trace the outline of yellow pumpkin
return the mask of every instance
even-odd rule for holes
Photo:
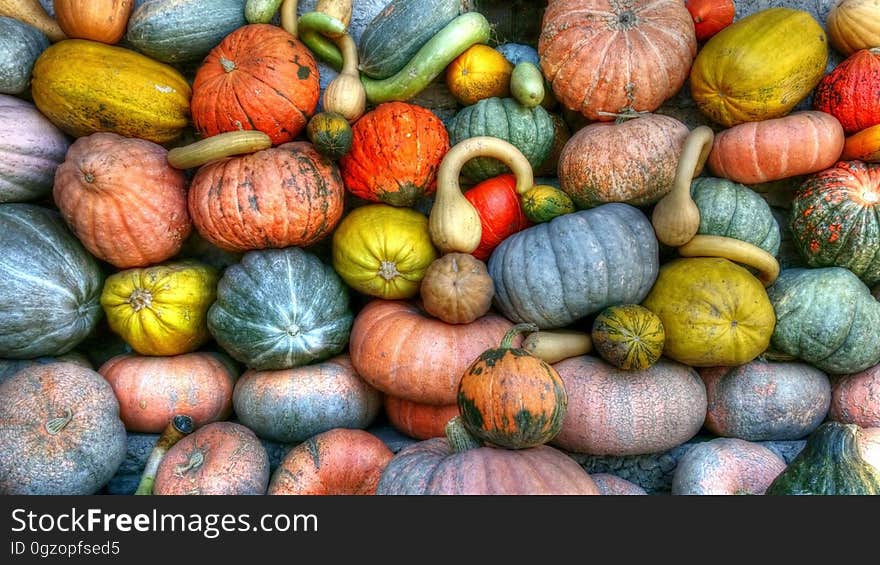
[[[698,53],[690,72],[691,95],[700,111],[716,122],[727,127],[746,122],[766,120],[786,115],[818,84],[824,74],[828,56],[827,37],[821,26],[807,11],[778,7],[756,12],[729,25],[706,42]]]
[[[220,273],[212,267],[192,260],[186,260],[143,268],[128,269],[109,276],[106,280],[101,297],[101,302],[111,329],[118,334],[138,353],[143,355],[168,356],[192,352],[208,340],[210,336],[207,326],[207,311],[216,298],[216,289]]]
[[[136,137],[162,144],[177,138],[189,122],[191,88],[182,74],[173,68],[129,49],[81,39],[68,39],[54,44],[45,50],[34,63],[31,91],[36,107],[62,130],[77,138],[97,132],[112,132],[128,137]]]
[[[474,44],[462,53],[447,66],[445,78],[447,86],[451,94],[463,105],[472,105],[484,98],[497,97],[507,97],[510,93],[510,80],[514,67],[501,53],[493,48],[483,44]]]
[[[737,366],[751,361],[767,349],[775,326],[775,313],[763,284],[746,269],[726,259],[714,257],[677,258],[661,266],[655,285],[641,304],[659,316],[665,331],[664,355],[690,366]]]
[[[418,294],[421,281],[428,267],[438,256],[429,235],[427,217],[413,209],[396,207],[384,204],[372,204],[356,208],[343,218],[334,233],[332,244],[332,255],[333,267],[343,280],[353,289],[364,294],[386,299],[400,299],[412,297]]]

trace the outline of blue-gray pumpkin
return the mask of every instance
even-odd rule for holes
[[[25,92],[29,87],[32,70],[37,57],[49,46],[49,41],[45,34],[34,27],[10,17],[0,16],[0,93],[17,95]]]
[[[700,222],[698,234],[730,237],[753,244],[775,256],[779,250],[781,238],[779,226],[768,203],[754,191],[746,186],[726,179],[710,177],[699,177],[691,183],[691,194],[700,212]]]

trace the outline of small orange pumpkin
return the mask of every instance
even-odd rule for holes
[[[472,322],[490,311],[494,290],[494,283],[487,270],[485,263],[469,254],[457,253],[448,253],[435,260],[429,265],[421,282],[420,294],[424,308],[430,314],[439,318],[445,322],[455,324]]]
[[[866,129],[865,129],[846,138],[840,159],[845,161],[852,160],[859,160],[867,162],[876,163],[880,162],[880,124]]]
[[[108,44],[116,44],[121,40],[126,31],[128,20],[135,4],[135,0],[54,0],[53,5],[55,18],[62,31],[70,38],[76,38],[92,40]]]
[[[445,405],[433,405],[416,402],[386,394],[384,398],[384,408],[386,416],[391,424],[397,431],[415,439],[424,440],[436,437],[445,437],[445,426],[452,417],[459,415],[459,409],[456,403]]]

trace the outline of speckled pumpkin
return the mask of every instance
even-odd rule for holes
[[[829,418],[838,422],[854,424],[864,428],[880,427],[880,365],[876,365],[857,373],[836,376],[832,383],[832,395]]]
[[[775,478],[786,469],[786,463],[782,458],[765,446],[736,438],[717,438],[704,442],[698,443],[689,449],[679,461],[674,471],[671,492],[674,495],[762,495]]]
[[[344,156],[352,148],[353,134],[351,126],[344,116],[338,113],[325,111],[314,115],[309,121],[306,130],[307,136],[318,152],[333,160],[337,160]]]
[[[619,368],[626,370],[646,369],[655,363],[661,356],[665,341],[665,332],[660,318],[648,309],[641,306],[631,304],[608,307],[598,314],[594,320],[591,335],[593,345],[597,353],[606,361]]]

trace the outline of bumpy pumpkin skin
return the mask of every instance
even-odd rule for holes
[[[647,495],[647,492],[640,486],[618,476],[606,473],[595,473],[590,475],[596,485],[601,495],[610,496],[635,495]]]
[[[272,495],[374,495],[382,472],[394,454],[380,439],[366,431],[354,429],[334,428],[309,438],[289,451],[271,477],[267,494]]]
[[[122,337],[135,351],[144,355],[177,355],[193,351],[205,343],[210,337],[207,325],[207,311],[216,298],[216,287],[220,273],[212,267],[193,261],[181,261],[140,269],[131,269],[116,273],[107,278],[101,296],[101,303],[111,329]]]
[[[228,131],[243,129],[255,129],[268,134],[274,145],[292,141],[303,131],[316,109],[320,92],[317,66],[313,55],[301,42],[279,27],[268,24],[249,24],[236,29],[211,50],[196,73],[192,89],[192,116],[195,127],[205,137]]]
[[[842,423],[855,424],[863,428],[871,428],[880,427],[880,365],[876,365],[863,371],[853,374],[836,376],[832,384],[832,397],[829,418]]]
[[[664,355],[694,367],[739,365],[750,361],[765,351],[769,345],[775,323],[774,311],[763,285],[743,267],[723,258],[678,258],[661,266],[656,283],[642,304],[661,318],[666,334]]]
[[[446,405],[433,405],[415,402],[388,394],[384,394],[384,411],[391,425],[399,432],[415,439],[424,440],[436,437],[444,437],[446,425],[451,418],[460,414],[457,403]]]
[[[674,473],[671,491],[672,495],[763,495],[769,485],[786,467],[785,461],[768,448],[762,445],[735,438],[716,438],[705,442],[696,444],[680,459]]]
[[[813,101],[814,108],[832,115],[839,120],[846,134],[851,134],[873,126],[880,124],[880,99],[876,96],[880,86],[880,45],[876,48],[859,50],[848,57],[822,78],[815,90]]]
[[[193,222],[200,234],[211,243],[227,251],[238,252],[264,248],[305,247],[315,244],[329,235],[342,218],[345,191],[338,169],[332,161],[319,153],[311,143],[296,141],[247,155],[214,161],[200,167],[192,181],[188,195],[188,203]]]
[[[594,320],[591,335],[592,342],[598,354],[605,360],[615,366],[624,370],[645,369],[656,363],[662,353],[665,341],[665,332],[660,318],[649,310],[639,305],[620,305],[607,308],[600,312]]]
[[[215,422],[204,426],[180,440],[167,451],[158,468],[153,489],[154,495],[265,495],[270,477],[269,459],[265,449],[255,434],[243,425],[231,422]]]
[[[693,21],[683,2],[662,0],[653,2],[594,0],[551,0],[544,13],[538,47],[542,71],[560,102],[568,108],[581,113],[590,120],[610,121],[615,118],[601,112],[618,113],[626,110],[653,111],[682,88],[698,49]]]
[[[34,366],[23,370],[0,385],[0,495],[90,495],[96,492],[113,477],[126,455],[126,433],[119,415],[119,405],[109,385],[97,372],[68,362]]]
[[[260,437],[283,443],[297,443],[334,428],[363,429],[370,425],[379,413],[382,403],[381,393],[363,380],[355,371],[347,354],[341,354],[325,361],[290,369],[274,371],[246,371],[237,382],[232,399],[238,419]]]
[[[826,374],[808,364],[794,362],[776,363],[755,360],[737,367],[719,367],[703,368],[698,371],[707,389],[708,407],[705,424],[706,429],[719,436],[732,437],[750,441],[785,441],[802,439],[816,429],[825,419],[831,404],[831,385]]]
[[[353,136],[351,149],[339,162],[343,180],[346,187],[352,194],[372,202],[383,202],[394,206],[411,207],[421,196],[429,196],[435,192],[437,170],[451,144],[446,129],[440,119],[429,109],[404,102],[388,102],[379,105],[361,117],[352,127]]]
[[[494,293],[494,283],[489,275],[485,264],[470,254],[448,253],[430,263],[420,284],[419,293],[423,306],[427,312],[448,323],[469,323],[486,314],[490,310]]]
[[[691,195],[700,212],[700,223],[697,234],[730,237],[753,244],[775,256],[779,251],[781,240],[780,228],[767,201],[747,186],[723,178],[705,177],[698,177],[691,183]]]

